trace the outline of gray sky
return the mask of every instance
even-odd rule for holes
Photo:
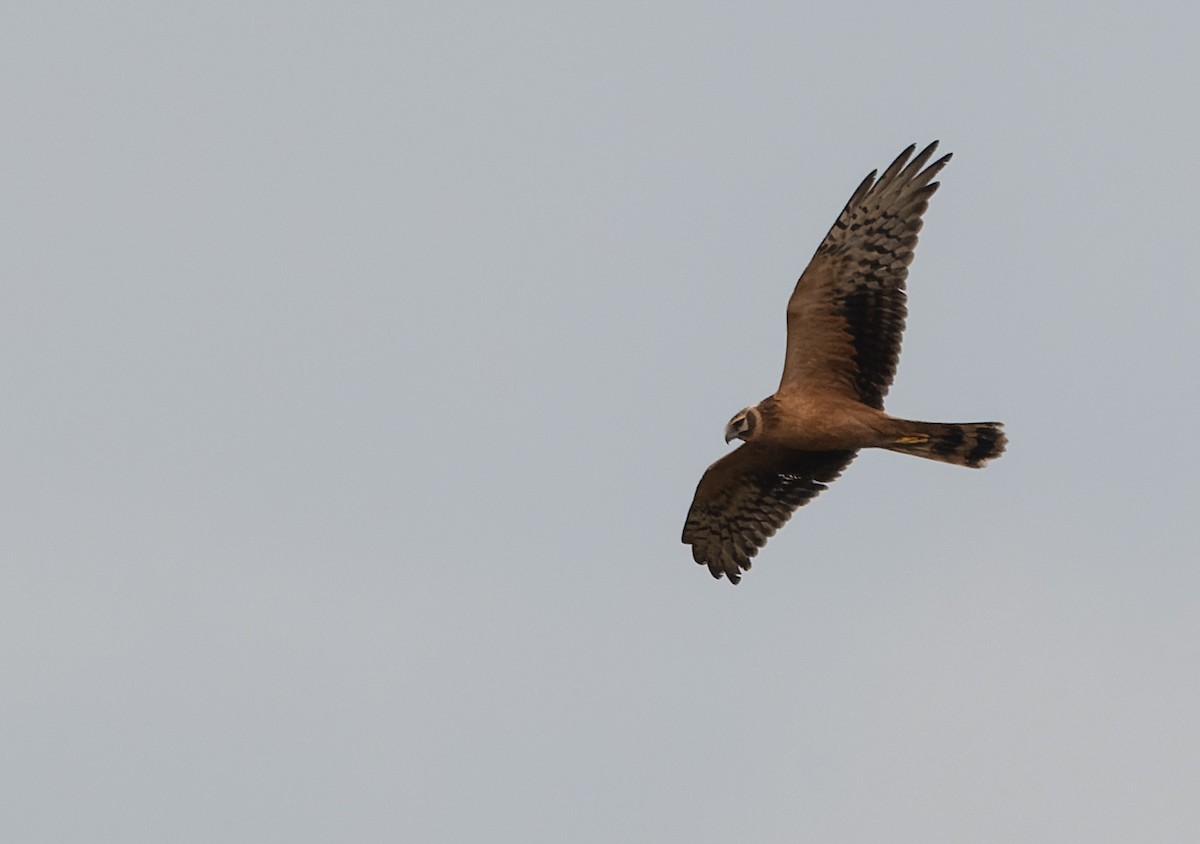
[[[1197,322],[1197,5],[1009,2],[1001,4],[489,4],[393,3],[19,4],[0,26],[1,390],[0,837],[7,841],[1024,842],[1200,841],[1200,557],[1196,516]],[[931,208],[910,281],[911,321],[889,411],[921,419],[1006,421],[1010,453],[981,473],[881,452],[866,454],[769,544],[739,588],[713,581],[678,542],[685,511],[730,415],[774,390],[782,363],[785,303],[796,277],[855,185],[910,143],[936,139],[955,155]]]

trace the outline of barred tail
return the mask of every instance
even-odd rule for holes
[[[992,422],[980,423],[944,423],[902,422],[902,434],[894,445],[885,446],[889,450],[968,467],[979,468],[989,460],[999,456],[1004,452],[1007,442],[1001,423]]]

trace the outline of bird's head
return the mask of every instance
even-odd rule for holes
[[[755,405],[739,411],[728,423],[725,430],[725,440],[728,444],[734,439],[741,439],[745,441],[751,441],[762,428],[762,413]]]

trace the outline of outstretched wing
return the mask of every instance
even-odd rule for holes
[[[876,181],[873,171],[854,193],[798,281],[787,308],[787,347],[784,370],[779,392],[834,392],[879,409],[895,374],[906,315],[905,283],[922,223],[921,218],[939,184],[931,181],[952,157],[948,154],[926,167],[937,146],[936,140],[909,162],[916,145],[905,150]]]
[[[855,451],[801,452],[747,442],[712,464],[701,478],[685,523],[682,541],[691,546],[695,562],[706,565],[715,578],[726,575],[734,585],[739,582],[742,570],[751,568],[750,559],[790,517],[794,510],[824,490],[827,484],[837,478],[855,456]]]

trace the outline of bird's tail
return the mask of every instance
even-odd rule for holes
[[[901,433],[896,443],[884,447],[894,451],[939,461],[975,468],[983,466],[987,461],[1000,456],[1004,452],[1007,442],[1001,423],[994,422],[972,423],[933,423],[897,420]]]

